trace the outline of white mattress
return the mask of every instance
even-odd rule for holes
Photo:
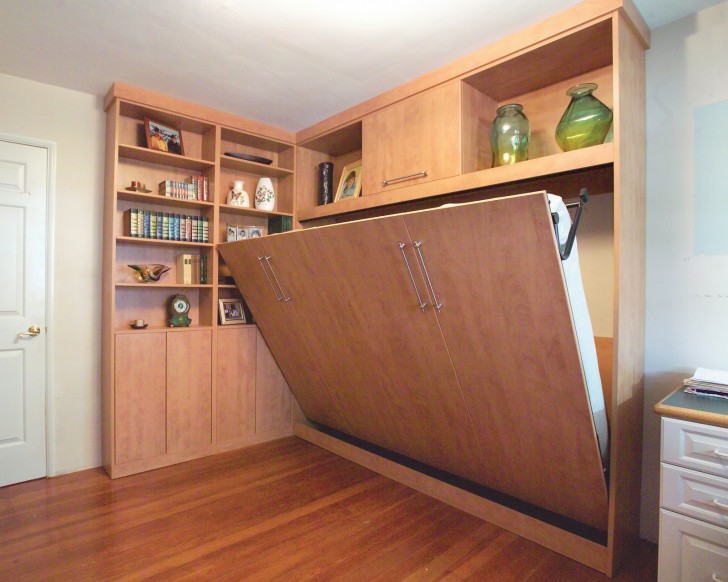
[[[580,271],[577,243],[575,241],[569,258],[562,263],[574,323],[581,357],[581,361],[593,415],[594,423],[602,459],[606,463],[608,452],[608,428],[604,397],[598,364],[595,342]],[[559,214],[559,241],[561,245],[565,244],[572,222],[568,211],[560,196],[548,194],[548,200],[552,211]]]

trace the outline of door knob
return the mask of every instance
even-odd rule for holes
[[[37,325],[33,325],[29,327],[27,332],[18,333],[17,338],[20,339],[27,337],[34,337],[40,335],[41,331],[41,327]]]

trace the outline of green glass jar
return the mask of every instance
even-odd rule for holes
[[[490,129],[490,141],[493,157],[493,167],[508,165],[528,159],[528,148],[530,137],[530,124],[523,111],[522,104],[508,104],[497,108],[496,117]]]
[[[591,83],[583,83],[570,88],[567,93],[571,100],[556,129],[555,135],[556,141],[562,151],[569,151],[603,143],[609,131],[613,117],[612,111],[603,103],[591,94],[598,88],[597,84]]]

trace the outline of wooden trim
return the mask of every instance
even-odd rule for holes
[[[614,174],[614,260],[615,278],[613,388],[610,445],[610,510],[609,543],[611,573],[616,570],[639,538],[640,492],[641,488],[644,363],[645,254],[645,147],[646,137],[645,114],[645,58],[641,40],[622,12],[614,15],[614,129],[615,151]]]
[[[293,144],[296,138],[296,133],[257,121],[245,118],[165,95],[115,81],[104,98],[104,109],[107,110],[115,99],[119,99],[137,103],[146,107],[161,109],[174,113],[183,111],[188,115],[210,123],[222,125],[241,131],[258,135],[264,137],[284,141]]]
[[[487,46],[451,63],[339,113],[296,133],[296,143],[310,140],[391,104],[481,68],[485,65],[510,56],[561,35],[573,28],[609,15],[623,7],[623,0],[594,0],[587,2],[583,2],[563,12]],[[626,17],[635,18],[640,15],[631,5],[626,11]],[[642,31],[644,23],[640,16],[637,28]]]
[[[719,427],[728,428],[728,416],[721,414],[689,409],[681,407],[670,406],[661,402],[654,405],[654,412],[658,414],[678,419],[717,426]]]
[[[397,189],[392,191],[354,198],[340,202],[300,210],[297,217],[298,221],[306,221],[404,202],[470,190],[508,184],[518,181],[608,165],[614,161],[614,144],[608,143],[596,146],[522,162],[517,164],[487,169]]]
[[[540,521],[419,472],[339,440],[305,424],[297,423],[293,429],[294,435],[418,491],[495,525],[602,572],[607,571],[607,548],[596,543]]]
[[[285,430],[255,435],[242,439],[221,444],[216,444],[192,451],[166,454],[162,456],[121,464],[114,465],[111,472],[107,471],[112,479],[123,477],[188,461],[261,443],[280,439],[292,435],[292,430],[288,428]]]

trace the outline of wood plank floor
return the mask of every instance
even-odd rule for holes
[[[286,580],[396,581],[401,580],[559,581],[587,582],[609,580],[599,573],[296,438],[290,438],[113,481],[100,469],[0,488],[0,581],[38,580]],[[614,580],[636,582],[656,580],[656,547],[645,543]]]

